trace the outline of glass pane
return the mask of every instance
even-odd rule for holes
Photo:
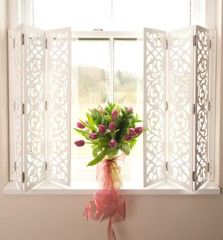
[[[54,28],[67,27],[71,26],[75,30],[81,30],[86,29],[91,30],[95,28],[100,28],[104,26],[110,19],[110,0],[75,0],[77,1],[69,0],[34,0],[34,22],[35,26],[43,28]]]
[[[115,40],[114,45],[114,101],[119,104],[123,106],[128,106],[133,107],[134,111],[139,115],[140,119],[142,119],[143,104],[143,92],[142,85],[143,79],[142,74],[143,69],[142,40]],[[127,157],[124,165],[125,169],[122,171],[126,174],[125,179],[133,181],[135,180],[139,182],[140,173],[142,177],[140,166],[142,166],[142,154],[143,150],[142,145],[142,135],[138,140],[137,144],[131,153],[129,158]]]
[[[190,22],[190,0],[130,0],[132,1],[126,0],[114,0],[114,28],[119,29],[130,29],[146,27],[154,28],[169,29],[188,26]]]
[[[102,105],[108,100],[108,96],[109,90],[108,91],[109,81],[109,40],[80,40],[78,41],[74,41],[72,45],[72,104],[71,102],[72,110],[72,127],[76,127],[76,122],[80,119],[86,119],[85,114],[88,109]],[[80,172],[82,172],[85,180],[89,180],[90,174],[95,180],[95,173],[92,167],[86,167],[86,163],[91,160],[92,155],[91,151],[91,147],[89,145],[85,145],[84,148],[79,148],[75,146],[72,146],[72,162],[74,177],[78,176]],[[72,137],[72,142],[74,142],[74,139],[81,138],[81,136],[73,132]]]

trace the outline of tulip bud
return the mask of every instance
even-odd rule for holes
[[[82,129],[86,127],[85,126],[82,122],[77,122],[77,127]]]
[[[133,137],[129,134],[128,134],[124,136],[124,140],[126,141],[130,141],[132,138]]]
[[[137,134],[141,134],[143,132],[143,128],[141,127],[137,127],[136,126],[135,131]]]
[[[129,113],[132,113],[133,112],[133,108],[131,107],[126,107],[126,111]]]
[[[115,122],[111,122],[109,125],[109,129],[110,131],[114,131],[115,127],[116,127]]]
[[[117,147],[117,143],[116,140],[112,139],[111,139],[109,143],[109,147],[112,148],[116,148]]]
[[[99,133],[102,134],[104,134],[106,131],[106,127],[102,124],[100,124],[98,128],[99,129]]]
[[[118,116],[118,112],[119,111],[115,110],[113,111],[112,112],[112,120],[115,120]]]
[[[131,136],[135,136],[137,134],[134,128],[129,128],[129,133]]]
[[[97,134],[95,133],[90,133],[89,137],[94,140],[97,139]]]
[[[74,144],[79,147],[83,146],[85,144],[84,140],[77,140],[79,141],[75,141]]]

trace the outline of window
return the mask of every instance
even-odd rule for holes
[[[206,159],[196,160],[202,155],[202,151],[208,147],[207,132],[213,135],[210,119],[214,116],[206,112],[211,109],[214,113],[214,102],[209,102],[213,97],[213,91],[210,96],[205,95],[203,104],[199,105],[199,96],[208,92],[209,87],[206,81],[202,89],[195,80],[194,75],[198,80],[199,71],[203,71],[205,77],[200,77],[208,79],[209,70],[205,67],[212,58],[209,48],[209,40],[206,29],[189,27],[191,20],[191,9],[193,5],[189,0],[178,1],[174,0],[144,1],[94,1],[51,1],[33,0],[33,20],[35,25],[44,29],[71,25],[75,31],[71,32],[67,29],[47,31],[43,31],[30,27],[18,28],[16,34],[23,34],[12,36],[11,43],[15,48],[18,54],[10,53],[19,74],[23,74],[23,85],[20,91],[23,96],[17,96],[26,115],[21,123],[21,118],[17,118],[19,124],[24,124],[25,128],[20,133],[20,141],[21,145],[28,143],[37,129],[32,129],[32,114],[37,114],[42,119],[38,130],[48,128],[46,133],[39,131],[41,143],[46,144],[41,148],[35,147],[33,143],[38,141],[31,141],[31,146],[25,145],[23,151],[21,159],[27,164],[33,164],[37,155],[40,163],[36,170],[29,166],[14,170],[13,160],[17,158],[12,153],[11,171],[20,182],[24,182],[24,172],[31,182],[24,188],[31,189],[35,185],[45,179],[48,174],[49,179],[63,184],[81,181],[87,183],[95,178],[95,168],[86,168],[85,164],[90,156],[90,148],[83,151],[73,147],[69,147],[74,138],[72,129],[76,121],[81,118],[87,109],[99,104],[103,104],[108,100],[119,103],[133,106],[144,120],[146,126],[150,128],[150,134],[146,134],[130,156],[123,168],[125,180],[130,183],[127,188],[142,188],[142,176],[144,171],[144,187],[164,181],[172,181],[188,189],[198,189],[208,178],[212,181],[212,174],[207,173],[208,168],[212,169],[214,165]],[[33,102],[28,103],[29,96],[32,92],[27,83],[32,84],[34,74],[42,80],[42,87],[31,86],[36,92],[40,99],[36,104],[43,103],[47,111],[42,115],[40,109],[34,106],[34,112],[28,112]],[[20,63],[22,57],[29,68],[26,73]],[[57,139],[57,130],[63,132],[63,139],[68,138],[61,144],[62,139]],[[146,26],[163,30],[146,29],[143,36],[141,29]],[[204,137],[199,139],[199,127],[204,129]],[[177,32],[168,30],[180,27],[188,27]],[[61,93],[65,104],[60,107]],[[39,61],[33,58],[38,51]],[[41,69],[34,69],[35,61]],[[202,60],[198,65],[198,58],[199,52]],[[214,159],[210,151],[208,159]],[[33,43],[38,48],[33,52]],[[47,50],[45,50],[45,42],[47,38]],[[56,158],[64,160],[57,163]],[[155,82],[148,85],[152,78]],[[194,92],[197,102],[192,97]],[[201,146],[201,139],[206,143]],[[196,68],[200,63],[202,69]],[[20,106],[15,112],[19,114]],[[195,93],[194,83],[198,91]],[[11,96],[17,92],[15,88]],[[205,150],[204,158],[208,158]],[[102,28],[111,31],[101,31]],[[136,29],[141,31],[131,32]],[[66,44],[61,40],[66,39]],[[60,71],[64,72],[63,78]],[[26,133],[27,129],[33,130]],[[13,146],[17,149],[16,142]],[[198,51],[204,51],[207,55]]]

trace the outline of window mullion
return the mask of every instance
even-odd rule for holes
[[[110,37],[109,47],[110,49],[109,48],[110,56],[110,60],[109,65],[110,63],[110,68],[109,85],[109,100],[110,102],[114,102],[114,37]]]

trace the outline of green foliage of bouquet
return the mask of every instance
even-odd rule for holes
[[[137,141],[137,137],[143,132],[143,128],[135,125],[138,123],[143,121],[139,120],[137,114],[133,114],[133,109],[125,107],[123,108],[116,104],[112,103],[108,103],[105,108],[100,107],[89,110],[86,114],[87,120],[85,121],[80,120],[77,124],[77,128],[74,128],[77,132],[83,136],[87,141],[81,140],[75,141],[75,145],[79,147],[83,146],[85,143],[92,144],[92,152],[94,159],[89,162],[87,166],[92,166],[100,162],[106,157],[109,159],[113,159],[118,153],[120,149],[124,154],[128,155],[133,147]]]

